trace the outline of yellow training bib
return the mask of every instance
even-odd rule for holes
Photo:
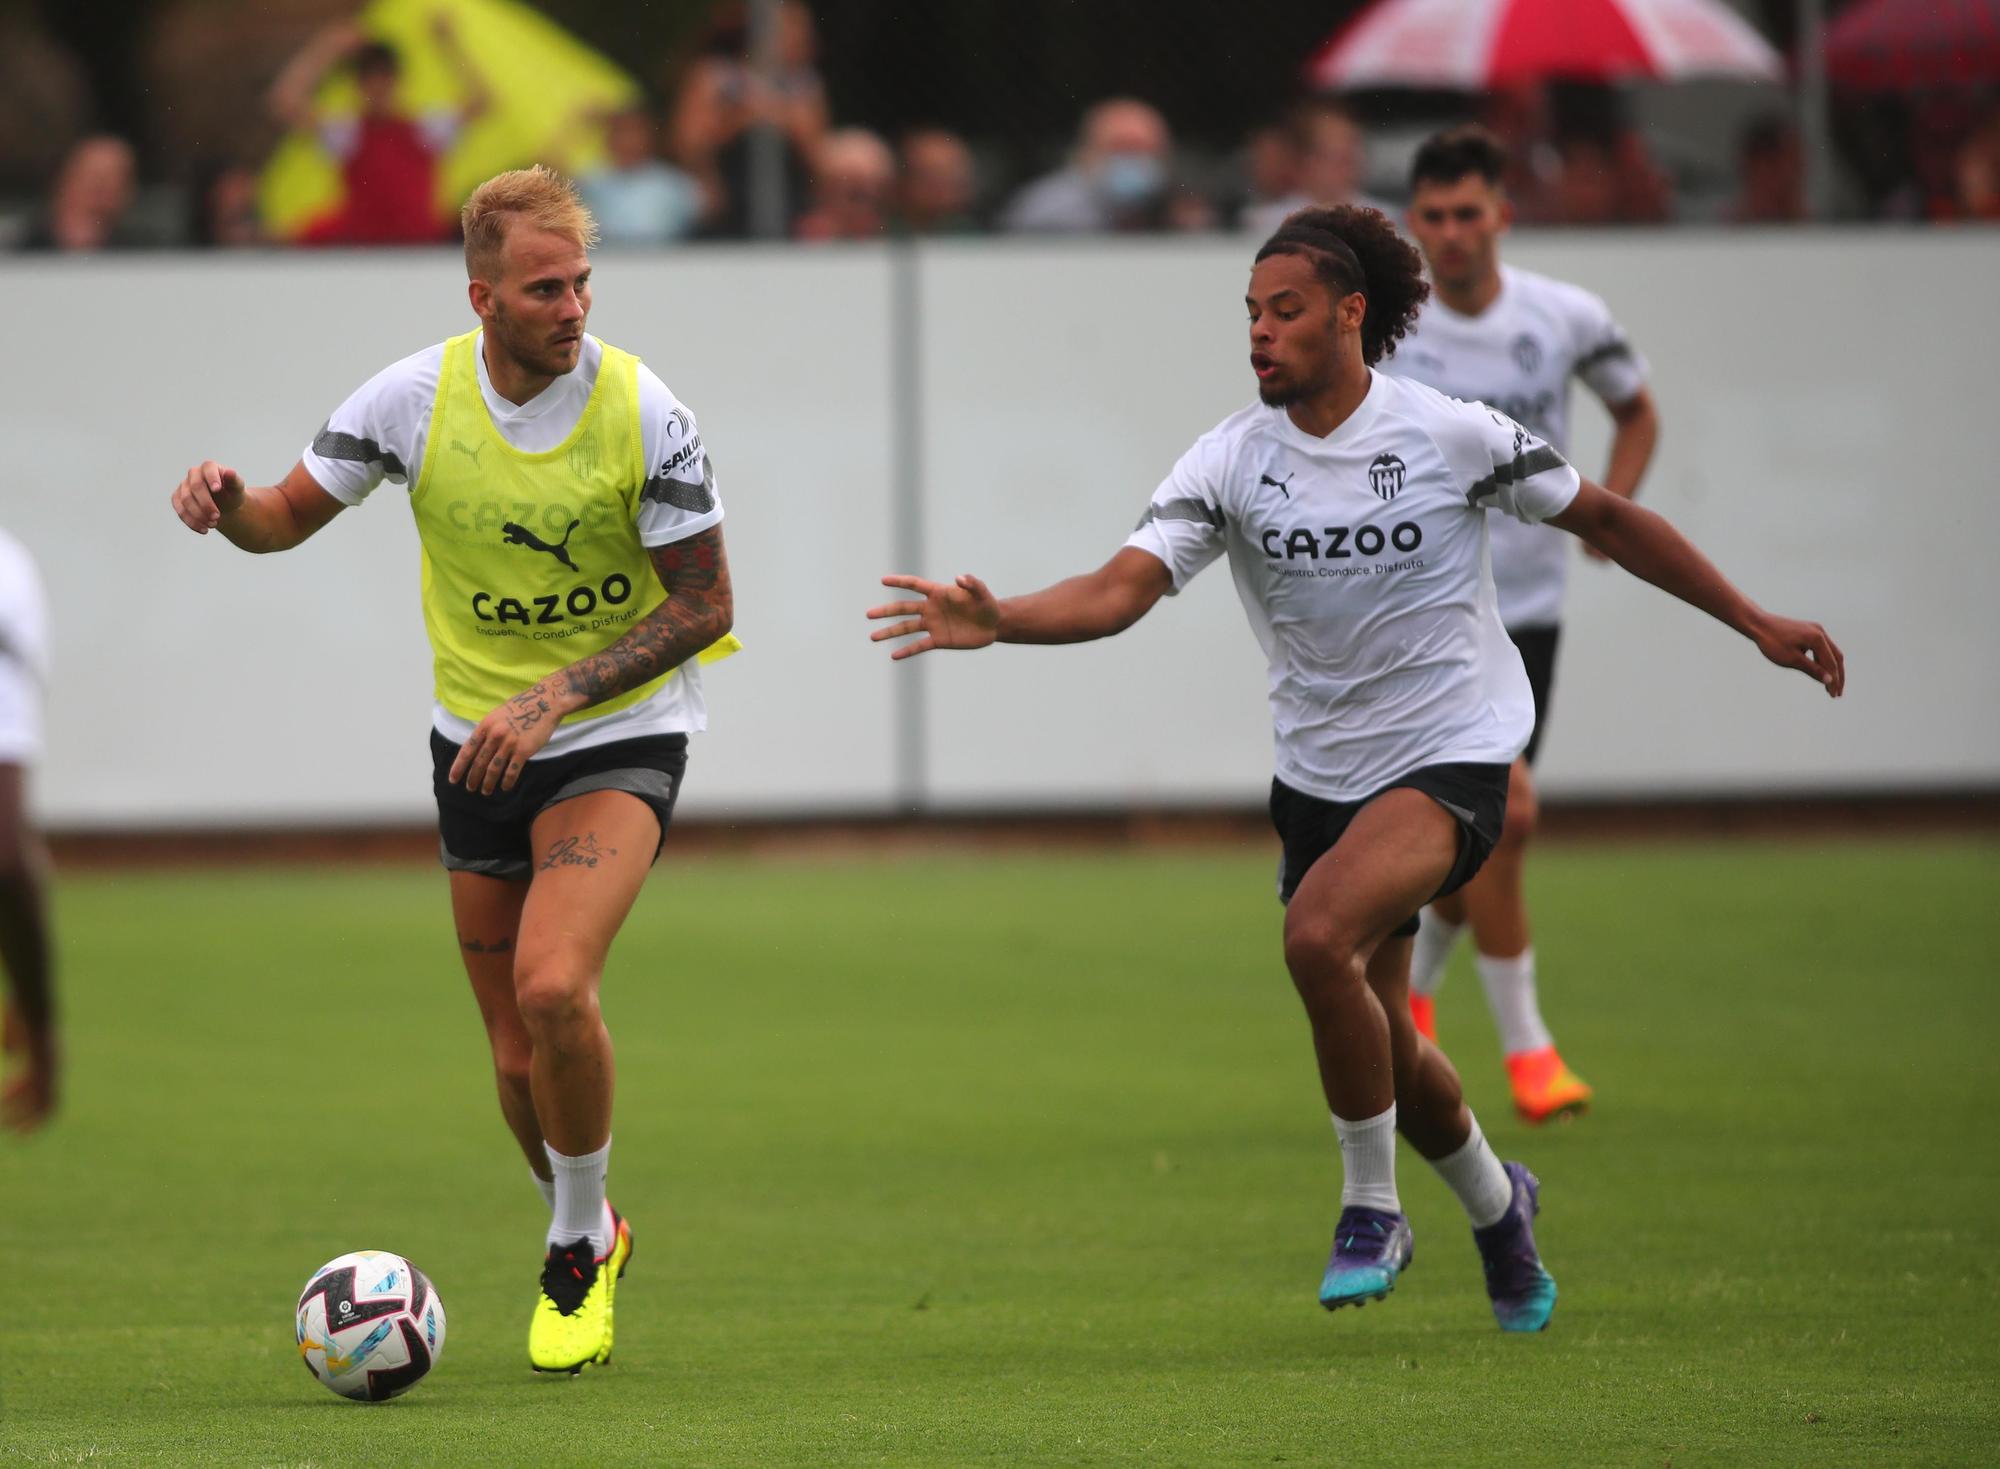
[[[410,498],[422,546],[422,604],[433,655],[436,699],[448,712],[474,723],[512,696],[571,663],[605,650],[666,598],[634,523],[646,475],[639,417],[637,358],[606,344],[593,391],[575,428],[563,443],[544,453],[526,453],[509,444],[487,413],[476,373],[477,332],[447,341],[422,464]],[[576,722],[624,709],[645,700],[678,671],[566,717]],[[741,645],[731,636],[701,653],[704,663],[736,651]]]

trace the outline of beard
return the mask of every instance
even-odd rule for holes
[[[521,327],[496,299],[494,306],[493,332],[505,353],[522,367],[534,373],[552,377],[564,375],[578,365],[569,348],[557,346]],[[580,352],[580,340],[575,349]]]

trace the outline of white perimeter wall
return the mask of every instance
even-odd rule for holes
[[[1039,585],[1109,556],[1185,444],[1247,398],[1240,242],[942,244],[900,261],[888,251],[719,250],[600,259],[595,331],[644,355],[696,410],[717,462],[747,654],[710,672],[713,731],[698,743],[684,807],[691,816],[898,809],[913,795],[940,806],[1171,804],[1259,799],[1270,770],[1261,663],[1220,567],[1115,643],[887,664],[858,615],[911,530],[898,495],[917,497],[924,572],[977,571],[1005,591]],[[1645,494],[1768,606],[1822,619],[1846,647],[1852,688],[1837,706],[1715,625],[1612,570],[1578,567],[1543,774],[1550,794],[1684,794],[1929,786],[2000,782],[2000,589],[2000,240],[1988,234],[1522,236],[1511,258],[1598,289],[1652,360],[1666,434]],[[52,592],[58,664],[39,805],[58,826],[425,819],[428,661],[417,613],[415,536],[393,485],[295,553],[255,559],[182,531],[165,502],[186,465],[211,454],[266,483],[287,469],[333,405],[376,368],[468,321],[457,257],[428,253],[9,262],[0,521],[37,552]],[[1605,419],[1580,403],[1575,456],[1588,473],[1603,466]],[[898,417],[897,352],[916,352],[914,420]],[[898,435],[915,421],[918,472],[899,482]],[[904,268],[915,269],[915,327],[893,310]]]

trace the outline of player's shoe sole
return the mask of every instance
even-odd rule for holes
[[[1579,1116],[1588,1110],[1594,1098],[1594,1091],[1564,1063],[1554,1047],[1550,1046],[1534,1051],[1508,1055],[1505,1061],[1516,1111],[1523,1120],[1535,1124]]]
[[[1319,1289],[1318,1302],[1328,1311],[1384,1299],[1392,1292],[1399,1277],[1413,1260],[1413,1234],[1404,1216],[1373,1209],[1352,1207],[1343,1210],[1331,1255]]]

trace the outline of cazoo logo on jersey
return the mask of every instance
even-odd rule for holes
[[[1412,521],[1401,521],[1386,530],[1373,524],[1350,526],[1300,527],[1284,530],[1269,528],[1262,532],[1261,543],[1267,557],[1275,561],[1312,560],[1348,560],[1357,555],[1373,557],[1390,548],[1400,552],[1413,552],[1421,546],[1423,538],[1422,526]]]

